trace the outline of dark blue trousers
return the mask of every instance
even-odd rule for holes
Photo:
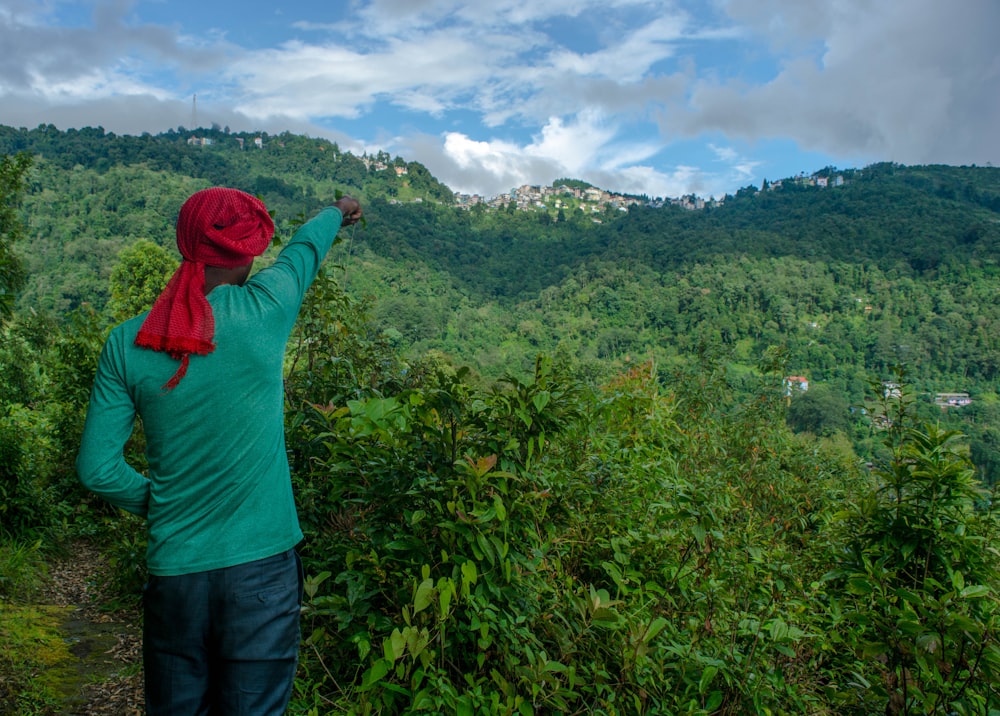
[[[296,550],[241,565],[181,576],[151,577],[144,592],[144,614],[143,645],[147,715],[154,716],[276,716],[285,713],[291,693],[298,660],[303,574]]]

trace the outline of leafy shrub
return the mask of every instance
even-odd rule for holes
[[[7,406],[7,415],[0,414],[0,531],[10,537],[25,537],[42,532],[53,525],[59,515],[60,502],[49,479],[48,464],[52,451],[48,435],[48,426],[43,415],[18,405]]]
[[[994,546],[998,533],[993,497],[982,488],[957,433],[929,424],[914,424],[910,418],[911,397],[905,392],[886,402],[886,444],[892,458],[874,470],[875,487],[839,514],[846,553],[841,565],[828,577],[843,595],[838,604],[851,628],[846,643],[865,660],[871,677],[862,681],[864,702],[889,714],[943,713],[978,714],[1000,710],[1000,645],[996,631],[1000,625],[1000,558]]]
[[[594,395],[544,358],[530,380],[511,378],[484,392],[462,382],[460,372],[392,396],[349,401],[343,406],[314,407],[295,420],[311,457],[295,478],[308,498],[306,650],[294,708],[355,713],[694,713],[803,712],[823,709],[856,663],[825,644],[829,598],[816,576],[832,568],[834,550],[822,528],[824,517],[849,484],[851,469],[836,451],[806,450],[782,425],[779,386],[763,381],[756,395],[741,401],[728,391],[722,372],[712,369],[676,377],[677,393],[665,395],[652,365],[637,366]]]

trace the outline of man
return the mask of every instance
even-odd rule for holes
[[[304,297],[340,227],[356,223],[363,215],[358,201],[345,196],[301,227],[272,265],[249,278],[252,261],[268,247],[275,227],[262,201],[234,189],[214,188],[195,193],[182,206],[177,223],[177,243],[184,260],[150,311],[114,328],[102,350],[76,465],[82,484],[115,505],[147,518],[149,581],[144,593],[144,663],[148,714],[282,714],[289,702],[298,656],[302,573],[294,546],[302,539],[292,494],[283,430],[283,361],[285,346]],[[148,478],[127,464],[122,454],[138,413],[147,442]]]

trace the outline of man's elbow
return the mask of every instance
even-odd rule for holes
[[[82,450],[77,453],[75,461],[75,468],[78,479],[84,486],[89,488],[93,480],[93,472],[90,464],[84,451]]]
[[[108,471],[106,465],[85,448],[82,448],[78,453],[75,461],[75,465],[77,476],[82,485],[91,491],[100,492],[102,485],[106,483]]]

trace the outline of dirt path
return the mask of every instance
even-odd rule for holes
[[[143,711],[143,695],[141,665],[141,643],[138,614],[126,612],[110,614],[100,608],[107,601],[104,589],[108,568],[106,560],[98,550],[86,543],[79,543],[71,547],[67,556],[49,564],[49,578],[41,600],[47,604],[69,608],[63,629],[72,659],[60,666],[61,691],[66,697],[59,714],[80,716],[106,714],[117,716],[141,715]]]

